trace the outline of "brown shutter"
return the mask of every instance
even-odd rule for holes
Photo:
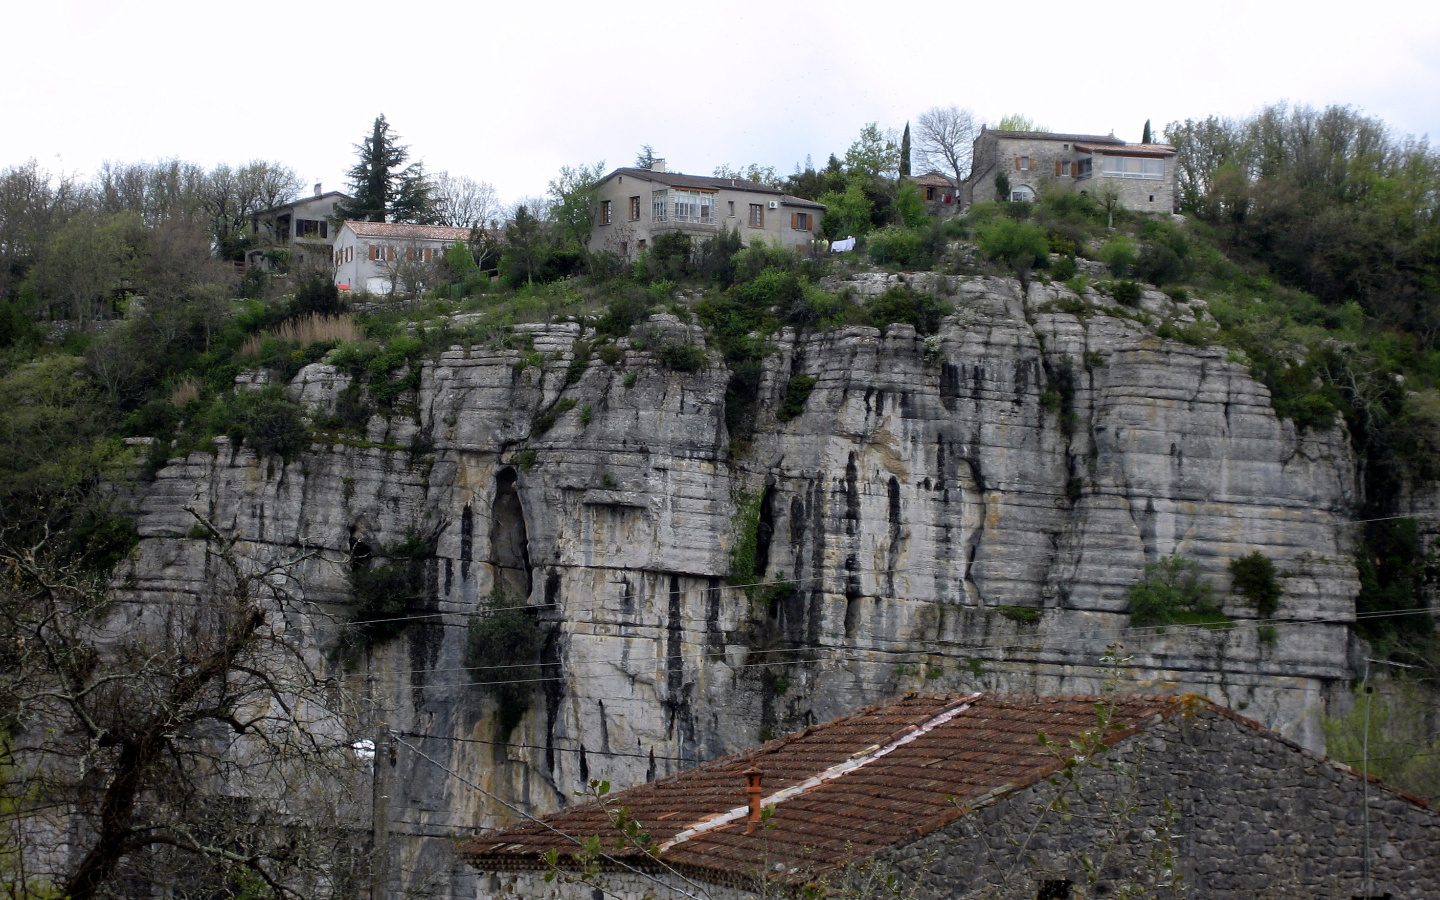
[[[1015,168],[1018,172],[1021,168],[1021,164],[1020,157],[1016,155],[1015,160]]]
[[[799,214],[792,212],[791,225],[792,230],[799,230]]]
[[[1057,160],[1055,164],[1055,175],[1059,177],[1062,173],[1062,162]]]

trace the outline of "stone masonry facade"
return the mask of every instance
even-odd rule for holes
[[[1100,136],[987,130],[976,140],[971,175],[966,187],[969,202],[991,202],[1004,198],[996,197],[996,176],[1004,174],[1009,180],[1013,199],[1032,199],[1046,189],[1060,188],[1093,194],[1104,186],[1118,187],[1122,207],[1141,212],[1172,213],[1175,203],[1175,148],[1159,144],[1129,144],[1111,136]],[[1133,168],[1137,171],[1109,171]]]

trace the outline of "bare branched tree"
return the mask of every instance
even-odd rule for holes
[[[438,224],[457,227],[476,228],[490,227],[491,223],[501,218],[502,209],[495,187],[491,183],[442,172],[432,177],[432,195]]]
[[[978,125],[972,112],[952,105],[948,107],[932,107],[918,117],[913,132],[916,146],[926,167],[952,175],[957,191],[964,180],[968,177],[972,162],[974,141],[978,135]]]
[[[179,897],[241,888],[251,896],[282,898],[352,894],[365,862],[362,797],[366,762],[354,751],[351,709],[345,692],[319,668],[287,567],[263,567],[242,556],[236,543],[196,513],[196,531],[206,533],[207,592],[136,603],[97,574],[82,571],[41,543],[19,548],[0,541],[0,697],[13,760],[1,772],[0,818],[19,842],[17,855],[26,878],[19,897],[51,890],[68,900],[135,895],[148,884]]]

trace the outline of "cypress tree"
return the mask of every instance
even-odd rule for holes
[[[900,149],[899,174],[902,177],[911,176],[911,146],[910,127],[908,121],[904,128]]]
[[[1142,140],[1143,145],[1152,143],[1152,138],[1151,121],[1147,119],[1144,126]]]

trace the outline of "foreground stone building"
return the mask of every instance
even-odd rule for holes
[[[1193,897],[1232,898],[1265,896],[1427,898],[1440,897],[1440,814],[1418,798],[1394,791],[1309,751],[1222,707],[1194,696],[1038,697],[977,694],[908,694],[727,758],[616,794],[602,807],[593,802],[462,844],[462,852],[480,873],[479,898],[590,898],[598,888],[613,896],[742,898],[797,894],[807,887],[843,892],[892,875],[918,898],[1070,898],[1140,889],[1154,897],[1179,884]],[[559,851],[562,868],[584,839],[599,835],[607,852],[594,860],[600,873],[546,881],[545,851]],[[657,851],[622,842],[611,817],[624,807]]]
[[[1046,187],[1059,186],[1091,194],[1108,184],[1119,190],[1120,205],[1139,212],[1171,213],[1175,206],[1175,148],[1162,144],[1129,144],[1111,134],[1106,136],[1036,132],[1020,132],[985,129],[975,141],[971,175],[965,187],[970,202],[989,202],[997,200],[1032,201]],[[1003,174],[1009,181],[1009,197],[997,197],[996,179]]]

